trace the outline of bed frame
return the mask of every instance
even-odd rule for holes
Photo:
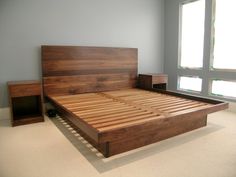
[[[207,123],[207,114],[221,110],[226,109],[228,104],[220,101],[198,97],[167,91],[154,89],[146,90],[138,89],[137,80],[137,49],[133,48],[86,47],[70,46],[42,46],[42,69],[44,94],[56,108],[61,115],[71,121],[76,128],[80,130],[85,138],[101,152],[106,157],[124,152],[168,138],[186,132],[205,126]]]

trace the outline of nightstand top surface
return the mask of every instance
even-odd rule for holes
[[[10,81],[6,83],[9,85],[18,85],[33,84],[38,84],[42,83],[38,80],[22,80],[20,81]]]
[[[139,75],[152,76],[167,76],[167,74],[159,73],[147,73],[145,74],[139,74]]]

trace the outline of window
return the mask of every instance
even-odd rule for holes
[[[180,46],[179,55],[179,66],[184,73],[186,68],[191,69],[199,69],[203,68],[203,62],[204,42],[205,8],[205,0],[195,0],[181,4],[181,11],[180,15],[181,21],[179,42]],[[194,92],[198,92],[198,93],[202,91],[202,79],[197,76],[180,76],[178,79],[178,89],[180,90]]]
[[[214,41],[212,48],[213,46],[213,55],[212,53],[213,59],[212,68],[215,69],[235,69],[236,71],[236,47],[235,43],[236,39],[236,25],[235,21],[236,13],[235,6],[236,8],[236,1],[234,0],[216,0],[215,3],[215,16],[214,31],[213,29],[214,35],[213,39]]]
[[[182,77],[179,77],[179,88],[180,90],[191,91],[201,92],[202,88],[202,79],[198,77],[180,76]]]
[[[181,22],[182,20],[181,31],[181,48],[179,56],[180,56],[180,64],[179,62],[180,67],[185,68],[202,68],[203,66],[203,59],[204,37],[204,31],[205,9],[205,0],[199,0],[191,2],[183,4],[182,5],[182,15]]]
[[[236,17],[236,0],[214,0],[210,1],[204,0],[186,0],[185,2],[180,4],[180,11],[179,15],[180,20],[179,31],[178,61],[177,72],[177,90],[191,92],[200,94],[204,96],[216,96],[222,99],[229,99],[232,101],[236,101],[236,47],[235,43],[236,41],[236,23],[234,18]],[[207,15],[206,20],[207,28],[205,28],[205,15]],[[209,51],[209,47],[211,57],[207,58]],[[211,28],[207,25],[212,21]],[[205,29],[207,34],[212,34],[210,35],[205,35]],[[211,41],[211,43],[205,42],[203,41]],[[212,4],[212,11],[211,10],[210,4]],[[219,76],[224,79],[220,80]],[[203,63],[203,58],[205,62]],[[212,14],[208,13],[212,12]]]
[[[236,82],[230,81],[217,80],[213,80],[212,83],[211,94],[218,96],[231,98],[236,98]]]

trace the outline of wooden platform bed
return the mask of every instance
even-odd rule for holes
[[[100,151],[106,157],[114,155],[165,139],[207,125],[207,114],[221,110],[226,109],[228,104],[220,101],[181,94],[169,91],[153,89],[145,90],[137,88],[137,49],[129,48],[86,47],[66,46],[42,46],[42,56],[43,82],[44,94],[54,105],[62,116],[66,118],[74,124],[79,130],[83,132],[84,137]]]

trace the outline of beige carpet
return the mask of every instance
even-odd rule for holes
[[[45,122],[11,128],[8,120],[4,120],[0,121],[0,177],[99,177],[166,177],[236,177],[236,114],[229,112],[218,112],[209,116],[208,122],[208,126],[176,137],[125,153],[106,159],[99,153],[68,125],[61,118],[50,121],[47,117]]]

